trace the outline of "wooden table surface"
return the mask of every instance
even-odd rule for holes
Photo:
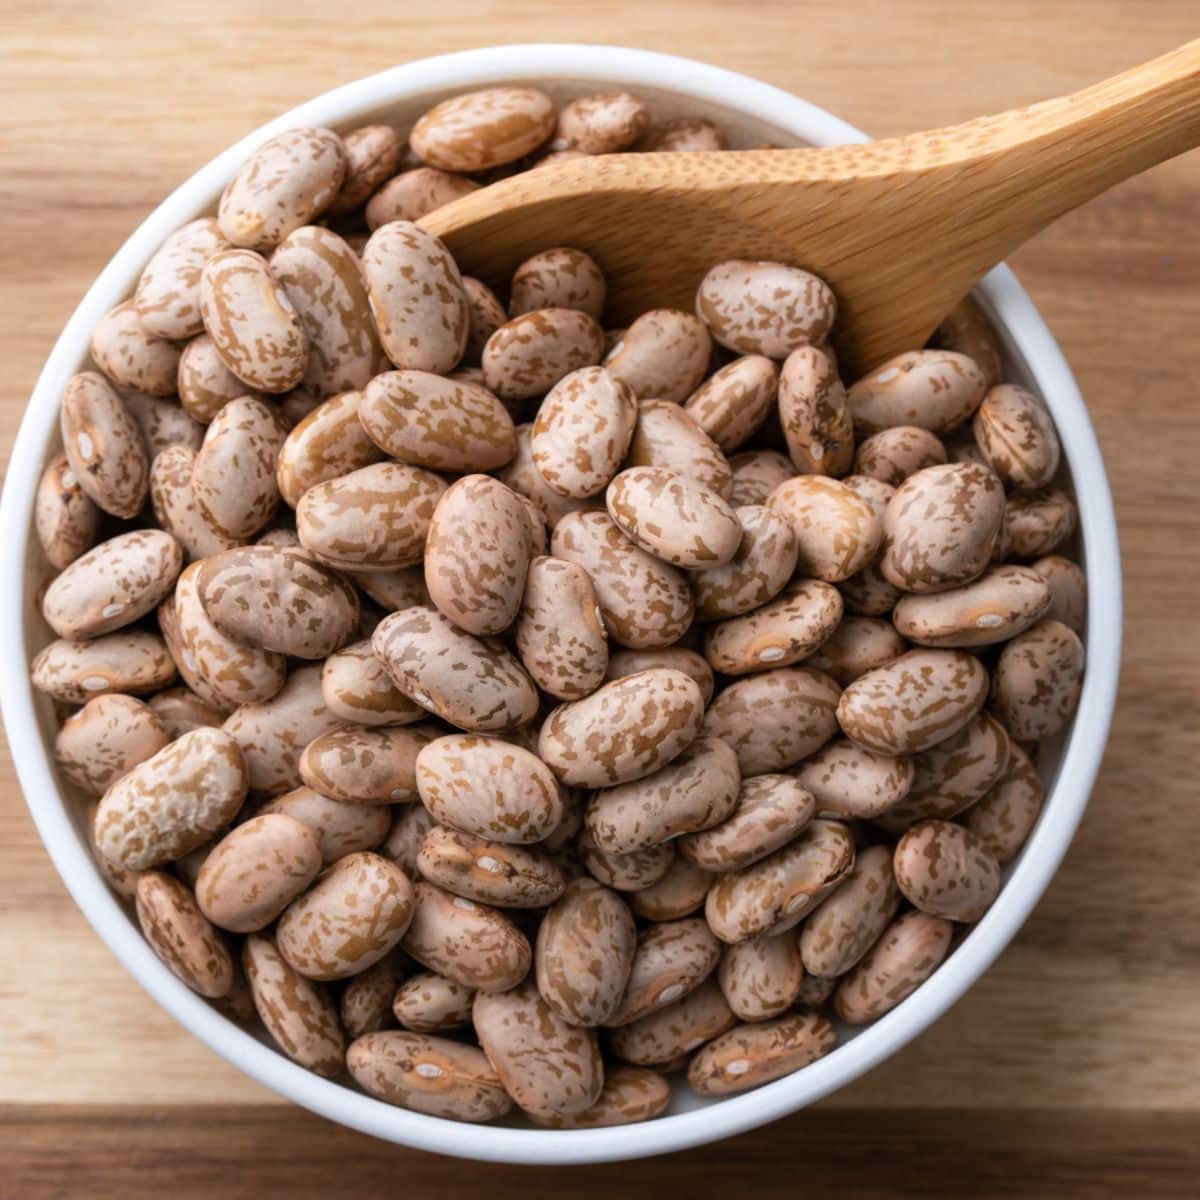
[[[1200,1153],[1200,807],[1195,790],[1200,751],[1200,402],[1200,153],[1158,168],[1073,214],[1019,253],[1013,264],[1062,343],[1091,406],[1115,489],[1126,566],[1127,642],[1117,723],[1091,807],[1063,868],[1018,939],[966,998],[911,1047],[816,1109],[714,1147],[625,1167],[543,1172],[490,1167],[486,1179],[500,1193],[651,1196],[665,1186],[811,1195],[1107,1196],[1134,1188],[1151,1197],[1196,1195]],[[129,232],[169,189],[246,131],[305,97],[400,61],[487,43],[545,40],[625,43],[708,59],[798,92],[879,136],[953,121],[1072,89],[1196,36],[1195,0],[904,0],[846,0],[822,5],[771,0],[608,0],[604,3],[358,0],[354,5],[207,0],[206,4],[5,0],[0,9],[0,434],[5,459],[40,364],[89,282]],[[42,850],[4,752],[0,777],[0,1197],[190,1195],[316,1197],[330,1188],[453,1198],[478,1193],[478,1168],[373,1142],[287,1106],[210,1053],[152,1003],[84,923]]]

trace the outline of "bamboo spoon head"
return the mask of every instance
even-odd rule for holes
[[[464,271],[492,285],[504,285],[524,258],[554,246],[572,246],[589,252],[606,275],[610,322],[620,326],[651,306],[693,309],[697,286],[709,267],[731,258],[779,261],[809,269],[830,284],[839,300],[838,353],[854,370],[863,371],[893,354],[920,346],[990,264],[937,262],[938,247],[913,231],[920,220],[902,186],[886,183],[891,158],[879,143],[817,150],[612,155],[555,162],[484,188],[427,215],[420,223],[444,240]]]

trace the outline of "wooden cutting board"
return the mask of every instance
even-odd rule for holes
[[[494,1193],[653,1196],[665,1187],[773,1195],[1108,1196],[1120,1191],[1160,1197],[1196,1195],[1200,1152],[1200,956],[1197,952],[1200,718],[1200,154],[1159,168],[1067,218],[1020,253],[1013,264],[1061,341],[1088,399],[1110,467],[1125,550],[1127,638],[1121,701],[1101,780],[1066,864],[1014,945],[955,1009],[906,1051],[816,1109],[721,1145],[637,1165],[553,1172],[471,1166],[381,1144],[290,1108],[219,1060],[159,1010],[117,964],[74,907],[38,842],[5,753],[0,766],[0,1197],[311,1196],[336,1188],[361,1195],[475,1196],[483,1180]],[[400,61],[479,44],[538,40],[614,42],[686,54],[749,73],[803,95],[880,136],[931,126],[1070,90],[1195,36],[1195,0],[1006,0],[1002,3],[858,0],[818,6],[774,0],[614,0],[601,4],[362,0],[348,8],[307,3],[10,3],[0,27],[0,438],[5,460],[36,373],[63,323],[110,254],[165,193],[232,140],[305,97]]]

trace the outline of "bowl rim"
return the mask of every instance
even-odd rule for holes
[[[1087,665],[1080,704],[1040,820],[993,907],[928,981],[897,1007],[820,1061],[755,1090],[642,1124],[564,1131],[463,1124],[394,1107],[302,1068],[227,1020],[180,982],[156,956],[110,892],[67,810],[37,718],[34,692],[24,669],[0,673],[0,702],[18,778],[39,834],[75,903],[122,964],[160,1005],[211,1049],[256,1081],[315,1113],[377,1138],[443,1154],[494,1162],[552,1165],[610,1161],[670,1152],[731,1136],[788,1114],[849,1083],[913,1039],[957,1001],[1008,944],[1042,895],[1072,840],[1099,768],[1115,703],[1121,651],[1122,605],[1119,546],[1112,499],[1099,446],[1076,382],[1053,336],[1012,272],[1001,265],[988,274],[976,293],[996,319],[1053,413],[1077,494],[1088,587]],[[3,584],[0,590],[0,646],[9,664],[28,664],[24,581],[36,488],[55,427],[63,386],[77,367],[96,320],[128,294],[141,268],[165,237],[209,206],[249,151],[284,129],[304,124],[345,126],[409,94],[514,81],[604,82],[667,92],[765,120],[819,145],[869,140],[863,132],[805,100],[743,74],[673,55],[615,46],[548,43],[476,48],[402,64],[326,92],[278,116],[218,155],[172,192],[136,229],[92,284],[54,345],[33,390],[15,442],[0,508]]]

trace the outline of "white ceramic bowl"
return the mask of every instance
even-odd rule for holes
[[[373,119],[407,127],[427,105],[445,95],[497,82],[530,82],[562,96],[623,87],[648,97],[657,115],[704,114],[716,117],[738,146],[762,142],[833,144],[865,140],[863,133],[800,99],[739,74],[662,54],[602,46],[532,45],[472,50],[400,66],[329,92],[281,116],[217,157],[173,193],[128,240],[92,286],[55,345],[34,390],[14,448],[0,513],[0,654],[7,665],[0,686],[9,743],[29,807],[47,849],[76,902],[118,958],[159,1003],[216,1052],[266,1086],[319,1114],[380,1138],[441,1153],[492,1161],[556,1164],[623,1159],[677,1150],[747,1130],[805,1106],[856,1078],[914,1038],[963,994],[1012,938],[1048,885],[1083,813],[1104,749],[1116,692],[1121,636],[1121,582],[1115,518],[1101,455],[1085,407],[1066,361],[1026,293],[1005,267],[991,272],[978,294],[1000,331],[1010,360],[1010,372],[1046,399],[1062,437],[1067,468],[1080,504],[1082,549],[1089,590],[1086,679],[1073,727],[1042,756],[1048,798],[1040,820],[993,907],[928,982],[883,1019],[843,1039],[831,1054],[800,1072],[743,1095],[706,1103],[680,1088],[668,1116],[645,1124],[584,1131],[548,1131],[520,1125],[467,1126],[395,1108],[300,1068],[267,1044],[229,1022],[175,978],[146,945],[130,913],[107,889],[89,853],[81,825],[81,805],[60,782],[52,762],[53,714],[49,702],[33,693],[24,667],[49,637],[34,600],[47,568],[32,531],[32,504],[41,469],[57,445],[59,404],[65,383],[87,358],[89,333],[98,319],[128,294],[148,257],[173,229],[212,209],[224,185],[251,150],[282,129],[303,124],[346,129]]]

